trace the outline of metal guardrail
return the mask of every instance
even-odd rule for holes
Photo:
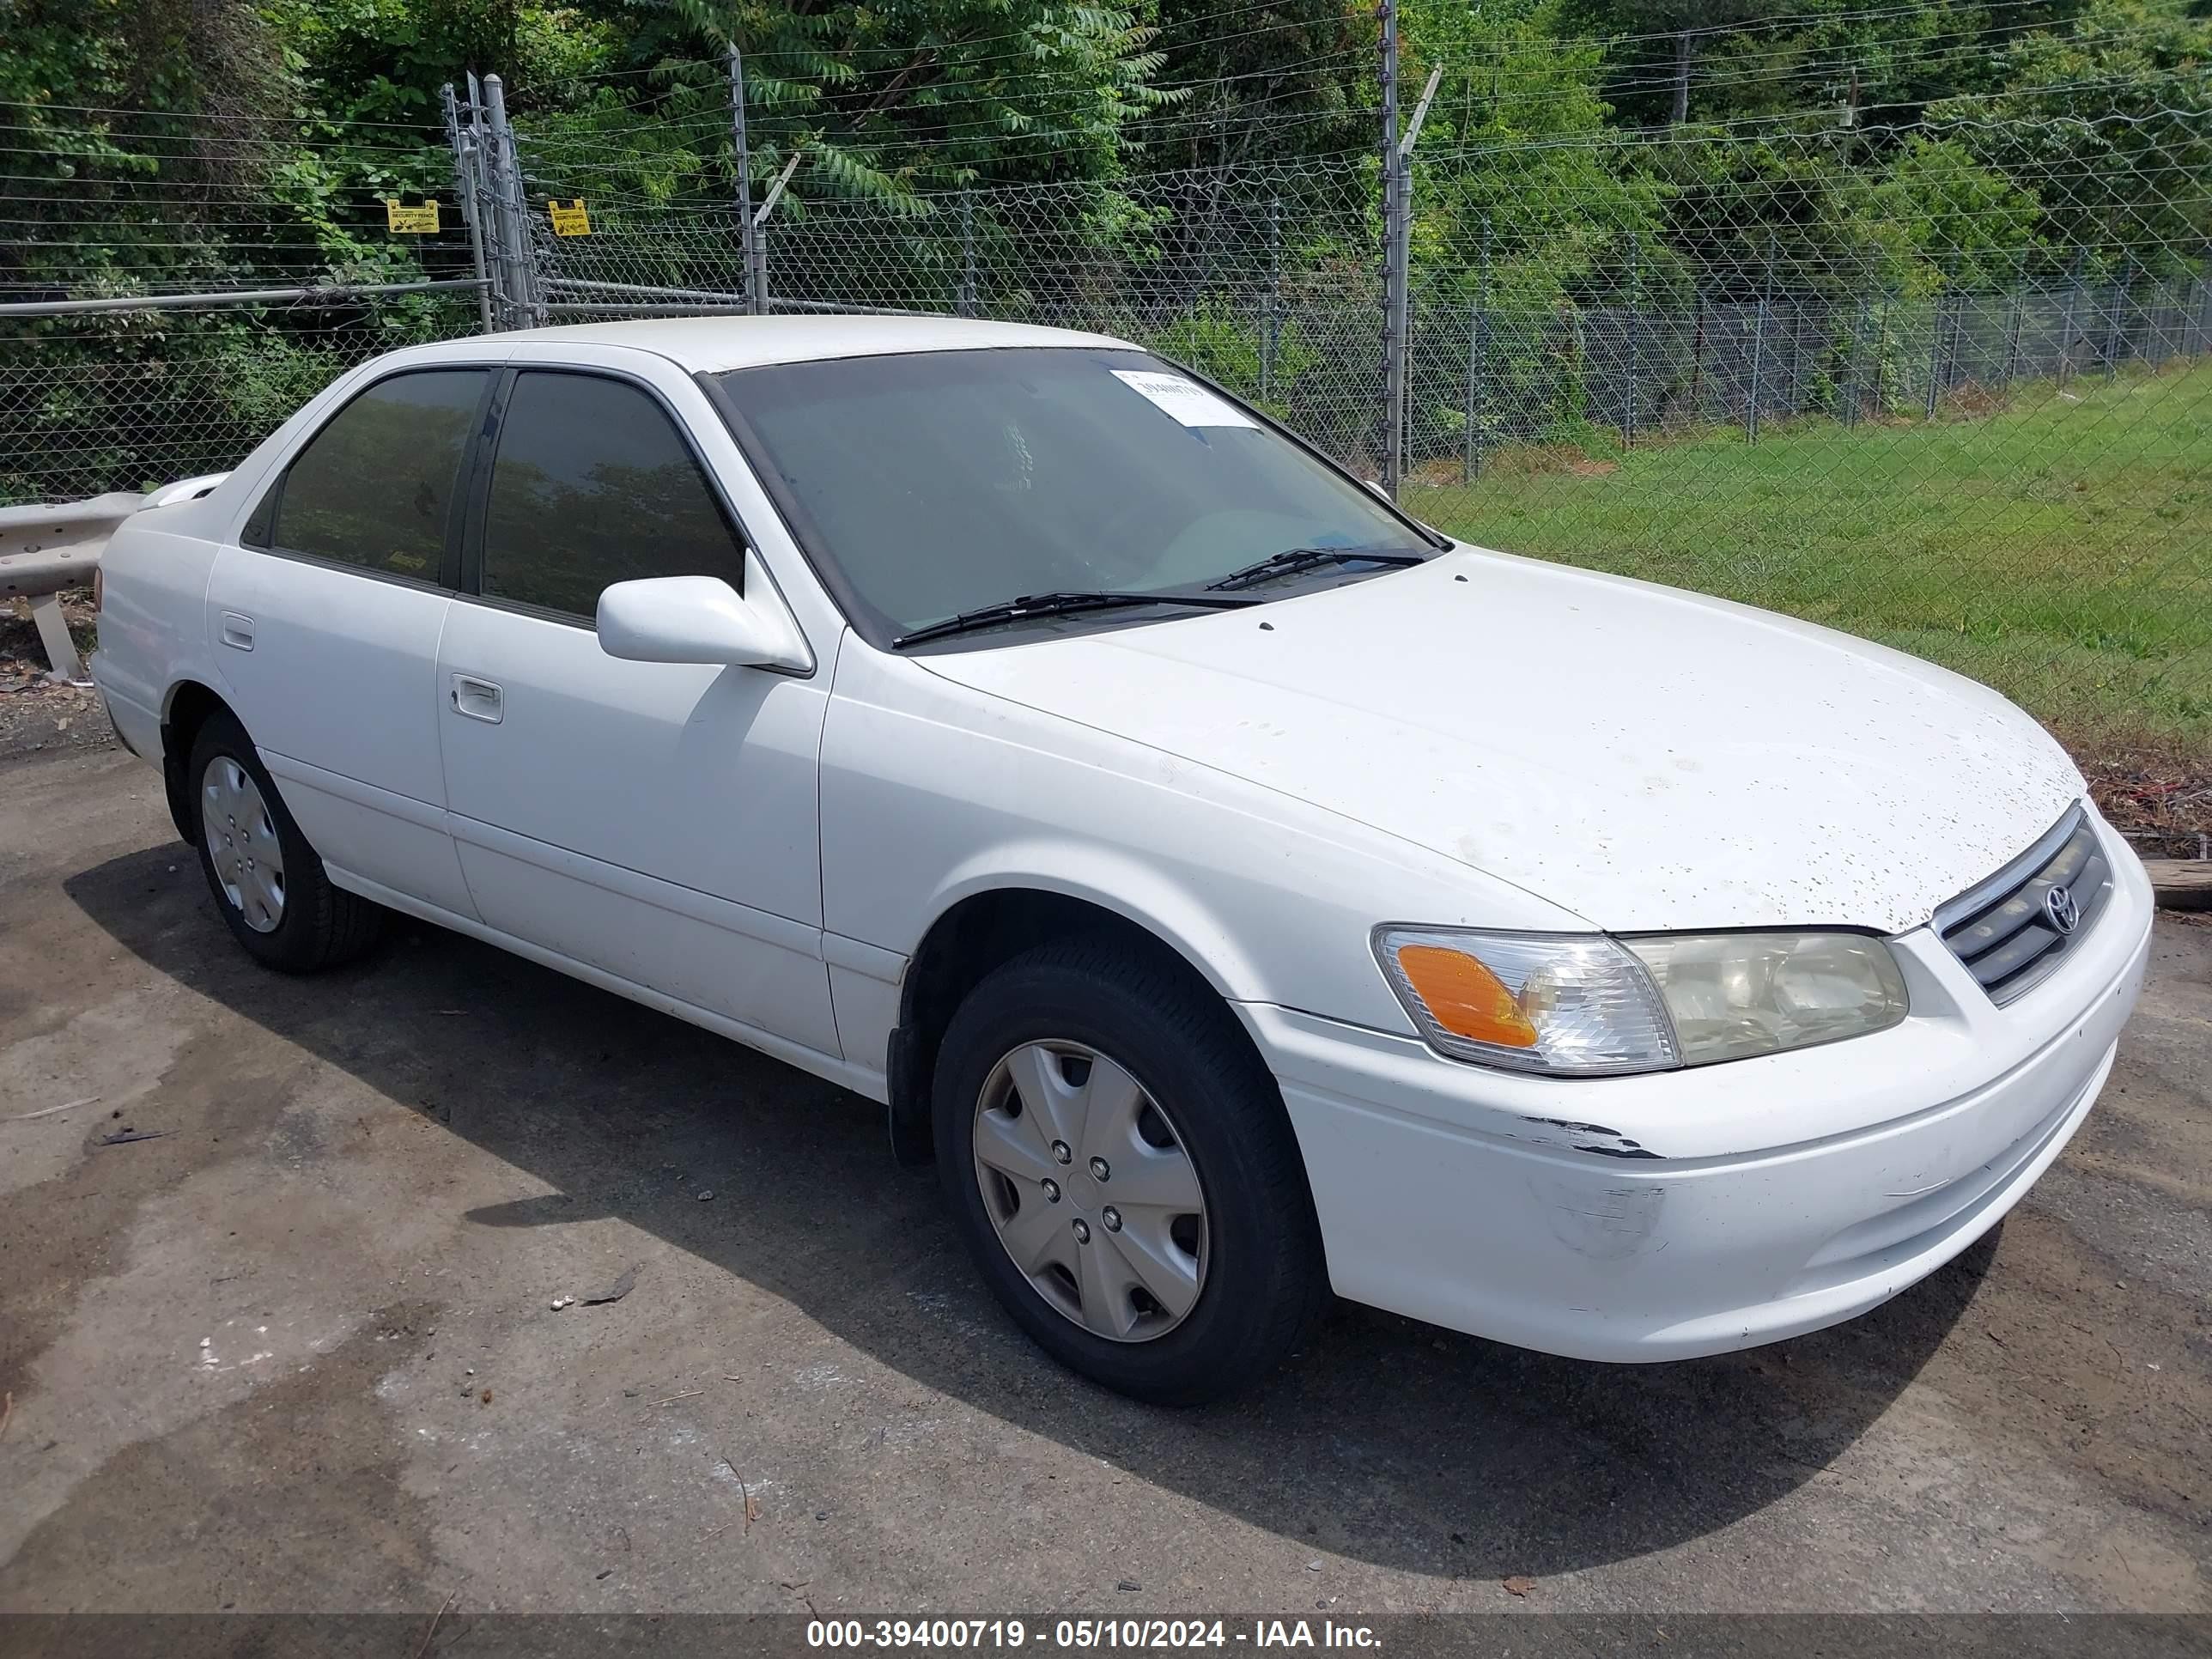
[[[179,481],[149,495],[118,491],[74,502],[32,504],[0,507],[0,600],[25,599],[54,674],[76,684],[87,681],[86,667],[68,630],[58,595],[64,590],[93,585],[106,546],[117,528],[136,512],[194,498],[208,492],[228,475],[217,473]]]
[[[330,283],[250,289],[216,289],[195,293],[76,299],[58,299],[0,303],[0,318],[39,318],[85,314],[236,307],[259,304],[335,304],[364,298],[427,292],[489,289],[489,278],[465,278],[363,285]]]
[[[122,489],[77,502],[32,502],[25,507],[0,507],[0,599],[29,599],[32,618],[55,675],[84,684],[84,664],[62,615],[62,590],[91,586],[111,537],[125,519],[149,507],[164,507],[204,495],[231,473],[207,473],[200,477],[185,477],[143,496]]]
[[[116,528],[148,500],[137,493],[116,492],[80,501],[0,507],[0,599],[25,598],[54,673],[70,681],[83,682],[87,672],[64,619],[59,594],[65,588],[88,586],[93,581],[103,549]]]

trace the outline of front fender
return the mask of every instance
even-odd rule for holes
[[[1192,887],[1175,878],[1165,867],[1140,860],[1127,848],[1096,842],[1031,834],[981,848],[945,872],[927,905],[931,926],[964,901],[986,893],[1012,890],[1042,891],[1085,902],[1114,914],[1171,946],[1227,1000],[1252,1000],[1265,977],[1234,929]]]
[[[1412,1027],[1370,954],[1371,929],[1386,921],[1535,930],[1577,929],[1587,924],[1553,904],[1410,842],[1276,791],[953,682],[855,643],[842,653],[822,750],[823,913],[829,931],[908,958],[950,907],[985,890],[1021,885],[1082,899],[1124,917],[1173,945],[1225,999],[1297,1007],[1377,1029],[1409,1033]]]

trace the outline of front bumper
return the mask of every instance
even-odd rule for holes
[[[2143,978],[2153,902],[2141,864],[2100,822],[2116,887],[2105,913],[2059,970],[2008,1006],[1996,1008],[1929,928],[1894,941],[1914,1012],[1890,1032],[1791,1054],[1641,1077],[1569,1080],[1514,1076],[1438,1058],[1417,1040],[1261,1004],[1242,1009],[1277,1076],[1304,1157],[1335,1290],[1345,1297],[1447,1327],[1548,1352],[1603,1361],[1651,1361],[1727,1352],[1817,1329],[1875,1307],[1952,1259],[2000,1219],[2058,1155],[2097,1097]]]

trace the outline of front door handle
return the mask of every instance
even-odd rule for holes
[[[451,676],[451,699],[453,709],[464,716],[492,724],[500,723],[503,717],[503,693],[498,684],[474,676],[456,672]]]
[[[222,613],[220,622],[220,639],[225,646],[247,652],[253,650],[254,636],[254,623],[252,617],[241,613],[226,611]]]

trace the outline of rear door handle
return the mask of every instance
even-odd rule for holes
[[[500,723],[503,717],[503,692],[498,684],[474,676],[456,672],[451,676],[451,702],[454,710],[464,716],[492,724]]]
[[[252,652],[254,643],[254,623],[252,618],[241,613],[226,611],[222,613],[220,622],[220,637],[223,645],[243,651]]]

